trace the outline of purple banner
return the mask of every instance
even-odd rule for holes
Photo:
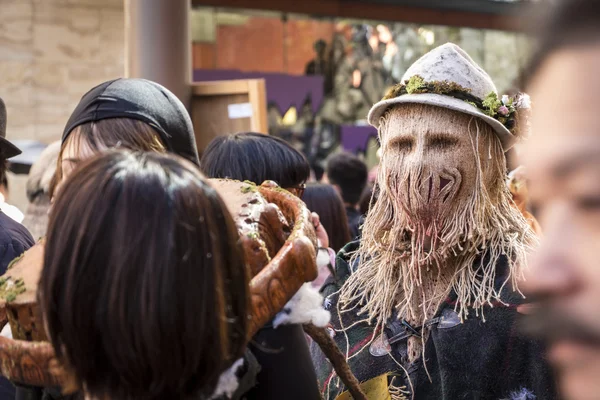
[[[370,139],[373,138],[377,139],[377,129],[370,125],[363,125],[359,126],[355,125],[341,125],[340,128],[341,142],[344,149],[349,152],[356,153],[360,152],[365,153]]]

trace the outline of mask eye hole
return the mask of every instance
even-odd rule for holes
[[[454,137],[446,135],[434,135],[429,137],[427,141],[427,146],[430,148],[442,150],[452,148],[458,144],[458,139]]]
[[[414,139],[409,137],[401,137],[399,138],[395,138],[390,145],[390,148],[402,153],[409,152],[414,148]]]

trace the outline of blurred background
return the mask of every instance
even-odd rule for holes
[[[9,202],[23,209],[27,203],[24,187],[28,168],[45,145],[59,139],[68,117],[82,95],[95,85],[109,79],[128,75],[128,59],[133,53],[128,14],[135,13],[156,19],[144,30],[169,33],[173,20],[163,22],[156,8],[182,1],[188,9],[186,23],[189,42],[187,63],[193,83],[242,79],[265,79],[266,133],[283,137],[305,153],[317,172],[330,154],[342,149],[358,154],[372,167],[377,163],[376,131],[365,122],[369,107],[384,95],[388,88],[399,81],[407,67],[428,50],[449,41],[459,44],[491,75],[502,94],[519,90],[521,73],[533,44],[520,30],[526,23],[527,14],[522,11],[529,1],[461,0],[323,0],[283,1],[261,0],[136,0],[0,0],[0,95],[6,102],[8,113],[7,137],[26,150],[24,156],[12,162],[9,180]],[[147,42],[145,46],[165,47],[164,43]],[[146,35],[137,29],[137,44]]]

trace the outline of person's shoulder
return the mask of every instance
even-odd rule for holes
[[[6,215],[6,214],[0,211],[0,273],[3,273],[12,259],[16,258],[36,243],[27,229],[22,225]]]
[[[29,232],[24,226],[8,216],[4,212],[0,211],[0,246],[7,242],[15,242],[20,243],[24,245],[32,246],[35,242],[33,238]]]

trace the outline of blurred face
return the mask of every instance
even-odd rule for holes
[[[600,390],[600,270],[599,262],[600,238],[600,114],[597,109],[599,102],[597,94],[600,89],[600,46],[587,46],[575,49],[557,51],[547,59],[529,88],[534,104],[532,111],[533,136],[523,150],[521,162],[526,166],[530,182],[530,197],[532,208],[543,230],[542,246],[533,257],[525,290],[540,302],[539,310],[530,321],[530,330],[550,341],[549,356],[559,375],[560,388],[567,399],[596,399]]]

